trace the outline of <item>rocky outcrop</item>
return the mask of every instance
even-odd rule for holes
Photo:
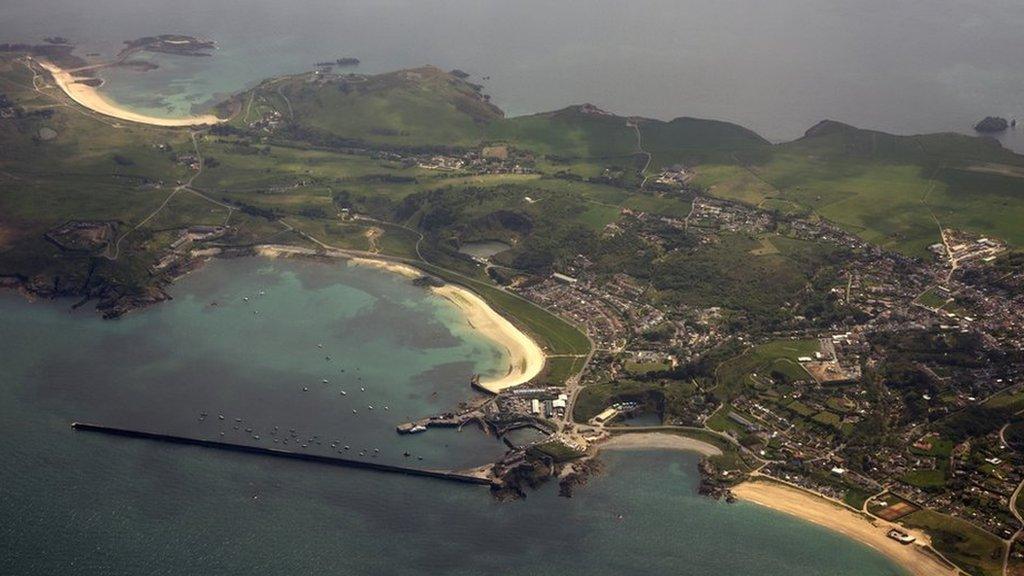
[[[563,497],[569,498],[573,497],[574,489],[586,485],[590,479],[602,473],[604,469],[603,463],[598,458],[587,458],[567,464],[564,469],[559,481],[559,495]]]
[[[986,133],[998,133],[1007,130],[1010,124],[1005,118],[999,117],[989,116],[977,123],[974,128],[977,132]]]

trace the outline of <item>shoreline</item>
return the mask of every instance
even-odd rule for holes
[[[924,544],[929,542],[927,534],[878,519],[870,520],[849,508],[802,490],[773,481],[747,480],[733,487],[731,491],[736,498],[813,523],[861,543],[882,554],[901,567],[911,576],[957,576],[959,571],[948,566],[926,549]],[[916,543],[906,545],[896,542],[885,534],[893,526],[918,538]]]
[[[597,450],[632,450],[659,449],[683,451],[697,453],[704,457],[722,455],[722,451],[718,447],[703,441],[681,435],[664,432],[631,432],[614,434],[608,439],[603,441],[598,445]]]
[[[439,287],[429,287],[432,293],[448,301],[462,312],[470,328],[504,349],[510,358],[507,372],[501,376],[482,377],[478,386],[491,393],[497,394],[509,388],[524,384],[540,374],[546,364],[546,357],[540,346],[508,320],[493,309],[481,298],[470,290],[455,284],[448,283]],[[411,265],[388,260],[337,254],[347,260],[349,266],[365,266],[400,275],[406,278],[415,279],[429,274]],[[256,248],[257,255],[269,257],[292,256],[319,256],[315,250],[287,246],[265,245]]]
[[[470,327],[505,349],[509,357],[509,367],[505,375],[496,377],[481,377],[477,386],[496,395],[506,389],[528,382],[540,374],[545,364],[546,356],[535,342],[487,304],[483,299],[467,289],[449,283],[440,287],[432,287],[431,292],[449,301],[462,311]]]
[[[175,127],[206,126],[218,124],[227,121],[212,114],[194,115],[181,118],[163,118],[134,112],[126,108],[101,94],[97,88],[81,82],[84,78],[78,77],[51,62],[40,59],[35,61],[52,76],[56,85],[72,100],[78,104],[94,112],[117,119],[156,126],[167,127]]]

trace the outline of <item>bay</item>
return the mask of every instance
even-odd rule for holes
[[[264,445],[295,430],[310,452],[330,453],[329,441],[380,452],[379,461],[408,464],[407,450],[417,465],[440,468],[479,465],[502,454],[501,443],[476,431],[432,431],[412,436],[397,436],[393,426],[405,418],[443,410],[472,394],[466,375],[501,368],[502,355],[465,325],[456,309],[401,277],[373,269],[297,261],[253,258],[213,262],[173,286],[174,300],[114,321],[104,321],[84,308],[70,313],[68,301],[28,303],[13,293],[0,293],[0,461],[4,462],[0,507],[0,573],[21,575],[306,574],[572,574],[783,575],[885,576],[903,573],[874,551],[826,530],[749,504],[726,505],[697,495],[696,455],[666,451],[608,452],[606,472],[565,500],[551,483],[518,502],[498,503],[481,487],[73,431],[69,422],[82,420],[193,436]]]

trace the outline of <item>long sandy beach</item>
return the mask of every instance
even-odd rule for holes
[[[475,294],[459,286],[448,284],[444,286],[431,288],[434,293],[449,300],[462,311],[471,327],[506,350],[509,357],[508,371],[502,376],[481,378],[479,384],[481,388],[496,394],[508,388],[528,382],[538,375],[544,367],[545,355],[537,344],[505,318],[492,309],[485,301]]]
[[[480,378],[479,387],[496,394],[508,388],[528,382],[537,376],[544,367],[546,356],[538,345],[509,321],[495,311],[481,298],[465,288],[451,284],[438,287],[431,287],[431,291],[437,295],[446,299],[459,308],[472,328],[505,349],[509,358],[509,364],[506,372],[500,376]],[[350,264],[374,267],[411,278],[423,276],[423,272],[409,265],[385,260],[366,258],[351,258]]]
[[[509,365],[506,373],[496,377],[483,377],[479,383],[481,388],[496,394],[504,390],[530,381],[540,373],[545,363],[545,355],[537,344],[505,318],[492,309],[483,299],[465,288],[451,284],[438,287],[432,287],[430,291],[449,301],[459,308],[472,328],[505,349],[509,357]],[[355,265],[369,266],[414,278],[422,276],[423,272],[411,266],[390,261],[367,258],[354,258],[349,261]]]
[[[822,526],[856,540],[876,550],[901,566],[914,576],[954,576],[959,573],[936,558],[920,543],[927,542],[927,535],[909,530],[881,520],[871,520],[845,507],[809,493],[780,483],[765,481],[748,481],[733,487],[732,492],[737,498],[764,506]],[[891,527],[897,527],[917,537],[917,542],[909,545],[900,544],[886,535]]]
[[[469,326],[505,349],[510,360],[506,373],[498,376],[481,378],[480,387],[495,394],[507,389],[530,381],[542,371],[546,358],[545,354],[533,340],[494,310],[481,298],[465,288],[450,283],[439,287],[432,287],[430,291],[456,305],[464,315]],[[345,258],[350,265],[370,267],[401,275],[411,279],[418,278],[426,274],[411,265],[382,259],[352,256],[342,253],[329,253],[325,255]],[[256,248],[258,254],[268,257],[297,256],[315,256],[323,253],[311,249],[284,245],[263,245]]]
[[[165,118],[137,113],[127,109],[102,95],[97,88],[82,83],[83,78],[79,78],[47,60],[36,60],[52,76],[57,86],[70,98],[82,106],[100,114],[127,121],[165,127],[182,127],[217,124],[225,121],[212,114],[196,115],[179,118]]]

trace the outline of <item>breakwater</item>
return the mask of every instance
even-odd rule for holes
[[[387,464],[369,461],[306,453],[302,453],[264,447],[187,437],[80,422],[73,422],[71,425],[74,430],[188,445],[306,461],[315,463],[432,478],[481,485],[491,485],[491,480],[483,477],[451,471],[425,469]]]

